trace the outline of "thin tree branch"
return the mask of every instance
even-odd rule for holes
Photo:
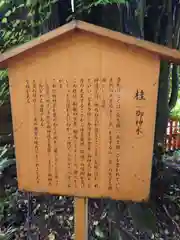
[[[180,235],[180,227],[176,221],[172,218],[165,205],[163,205],[163,208],[166,214],[172,222],[176,227],[177,230]]]
[[[125,228],[123,226],[119,225],[119,228],[124,232],[133,240],[138,240],[138,238],[137,238],[130,232]]]

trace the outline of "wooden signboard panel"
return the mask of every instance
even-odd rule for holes
[[[115,199],[140,201],[149,197],[155,120],[159,70],[159,58],[155,55],[146,51],[127,46],[119,42],[86,32],[79,31],[70,33],[50,41],[12,59],[9,64],[10,87],[14,133],[15,140],[19,188],[22,190],[74,196],[93,197],[109,197]]]

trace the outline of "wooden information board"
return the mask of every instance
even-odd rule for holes
[[[154,137],[160,60],[171,61],[180,65],[180,52],[175,49],[171,49],[131,37],[120,33],[79,21],[73,21],[25,44],[0,55],[0,69],[8,68],[8,70],[16,154],[18,184],[20,190],[61,195],[74,196],[75,218],[75,239],[83,240],[88,238],[88,198],[110,198],[120,200],[142,201],[148,199],[150,191],[150,186]]]
[[[159,67],[159,60],[157,56],[142,50],[140,51],[134,48],[130,48],[118,42],[88,33],[79,31],[69,34],[38,47],[11,61],[9,67],[11,99],[17,162],[19,189],[24,190],[74,196],[95,197],[110,197],[114,199],[129,200],[142,200],[148,198],[150,183],[157,95]]]

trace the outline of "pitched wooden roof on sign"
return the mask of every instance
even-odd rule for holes
[[[8,66],[8,60],[35,47],[56,38],[70,32],[74,31],[79,30],[91,33],[107,38],[118,41],[124,44],[146,50],[147,51],[157,55],[162,59],[174,62],[175,63],[180,64],[180,51],[166,47],[153,43],[146,41],[124,34],[91,24],[84,22],[76,20],[75,20],[62,26],[35,39],[31,41],[20,46],[10,50],[2,54],[0,54],[0,68],[7,68]]]

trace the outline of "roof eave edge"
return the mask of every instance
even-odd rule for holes
[[[0,55],[0,70],[2,70],[8,68],[8,61],[12,59],[12,58],[24,53],[39,45],[47,42],[55,38],[65,34],[74,30],[78,28],[78,21],[76,20],[72,20],[72,21],[62,26],[61,26],[57,29],[56,29],[53,30],[34,39],[19,46],[12,48],[1,54]],[[61,30],[59,34],[56,35],[56,32],[59,30]],[[51,37],[47,37],[50,35],[51,33]],[[17,49],[20,49],[18,52]]]

